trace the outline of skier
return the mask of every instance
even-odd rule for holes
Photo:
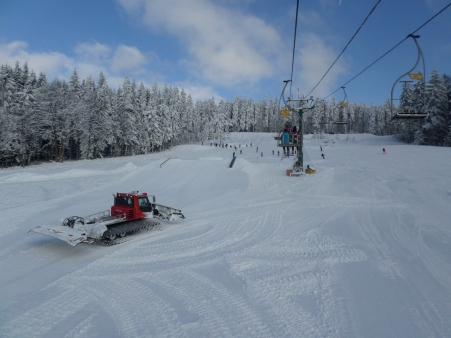
[[[280,156],[280,151],[278,149],[278,156]]]
[[[322,146],[320,146],[320,150],[322,153]]]
[[[383,154],[386,154],[386,151],[384,147],[383,150]]]
[[[240,150],[240,154],[242,154],[242,150]]]
[[[322,153],[321,155],[323,159],[325,159],[325,155]]]

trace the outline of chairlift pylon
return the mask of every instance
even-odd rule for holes
[[[423,54],[421,49],[417,40],[421,36],[417,35],[410,34],[409,37],[413,38],[418,50],[418,55],[417,60],[414,66],[410,70],[399,77],[395,82],[391,90],[391,98],[390,111],[392,116],[391,120],[403,119],[412,120],[421,120],[429,116],[428,114],[420,113],[398,113],[394,114],[393,111],[394,102],[393,95],[394,89],[399,80],[405,76],[410,74],[417,66],[421,58],[423,62],[423,77],[425,74],[425,63]]]
[[[286,101],[285,98],[284,93],[287,86],[292,80],[285,80],[284,83],[285,84],[281,94],[281,98],[285,106],[294,114],[294,113],[298,114],[299,118],[299,125],[297,129],[297,135],[291,135],[288,133],[281,132],[280,137],[277,137],[277,147],[283,147],[284,152],[288,150],[288,152],[294,152],[296,147],[296,156],[297,158],[296,165],[297,166],[293,165],[293,171],[299,172],[303,172],[303,149],[302,151],[303,143],[303,116],[304,110],[309,110],[314,108],[314,105],[310,105],[308,108],[303,105],[307,104],[308,106],[308,102],[313,102],[313,95],[308,99],[303,98],[294,100],[290,98]]]

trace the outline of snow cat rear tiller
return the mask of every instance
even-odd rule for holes
[[[101,243],[107,245],[111,245],[118,244],[124,241],[124,237],[139,230],[150,229],[161,224],[154,219],[165,219],[169,221],[186,218],[180,210],[155,203],[155,196],[149,195],[153,198],[150,203],[147,193],[141,193],[133,191],[129,193],[119,193],[113,194],[114,198],[114,205],[108,210],[84,217],[74,216],[60,220],[59,225],[55,226],[39,226],[29,231],[57,238],[66,242],[73,246],[82,242],[87,243]]]

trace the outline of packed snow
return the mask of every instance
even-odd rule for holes
[[[164,152],[140,156],[33,165],[29,167],[0,170],[0,337],[451,337],[451,148],[405,145],[390,136],[357,135],[329,135],[326,140],[307,135],[304,142],[310,165],[316,169],[316,174],[294,177],[285,175],[294,159],[278,157],[273,133],[231,133],[224,140],[238,149],[211,146],[212,139],[202,144],[181,145]],[[40,225],[55,226],[60,218],[87,215],[109,209],[113,201],[112,193],[138,190],[156,196],[157,203],[181,209],[187,219],[161,223],[161,227],[129,236],[127,242],[113,246],[81,243],[74,247],[60,240],[27,231]],[[238,156],[233,168],[229,168],[233,151]]]

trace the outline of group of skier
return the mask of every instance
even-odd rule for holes
[[[281,138],[280,140],[282,144],[291,144],[295,145],[299,144],[301,140],[300,137],[301,137],[298,131],[296,126],[293,126],[288,122],[285,126],[283,131],[280,137]],[[285,156],[289,156],[290,154],[290,147],[291,149],[291,155],[294,155],[296,146],[283,146],[283,152]]]
[[[223,148],[235,148],[233,149],[237,150],[237,146],[235,145],[230,144],[226,143],[227,144],[221,143],[210,143],[210,146],[213,146]],[[248,147],[247,143],[246,145],[243,145],[243,147]],[[240,149],[242,145],[240,144],[238,146]],[[250,143],[250,146],[252,146],[252,143]],[[202,144],[203,146],[203,141]],[[258,151],[258,148],[257,149]]]

